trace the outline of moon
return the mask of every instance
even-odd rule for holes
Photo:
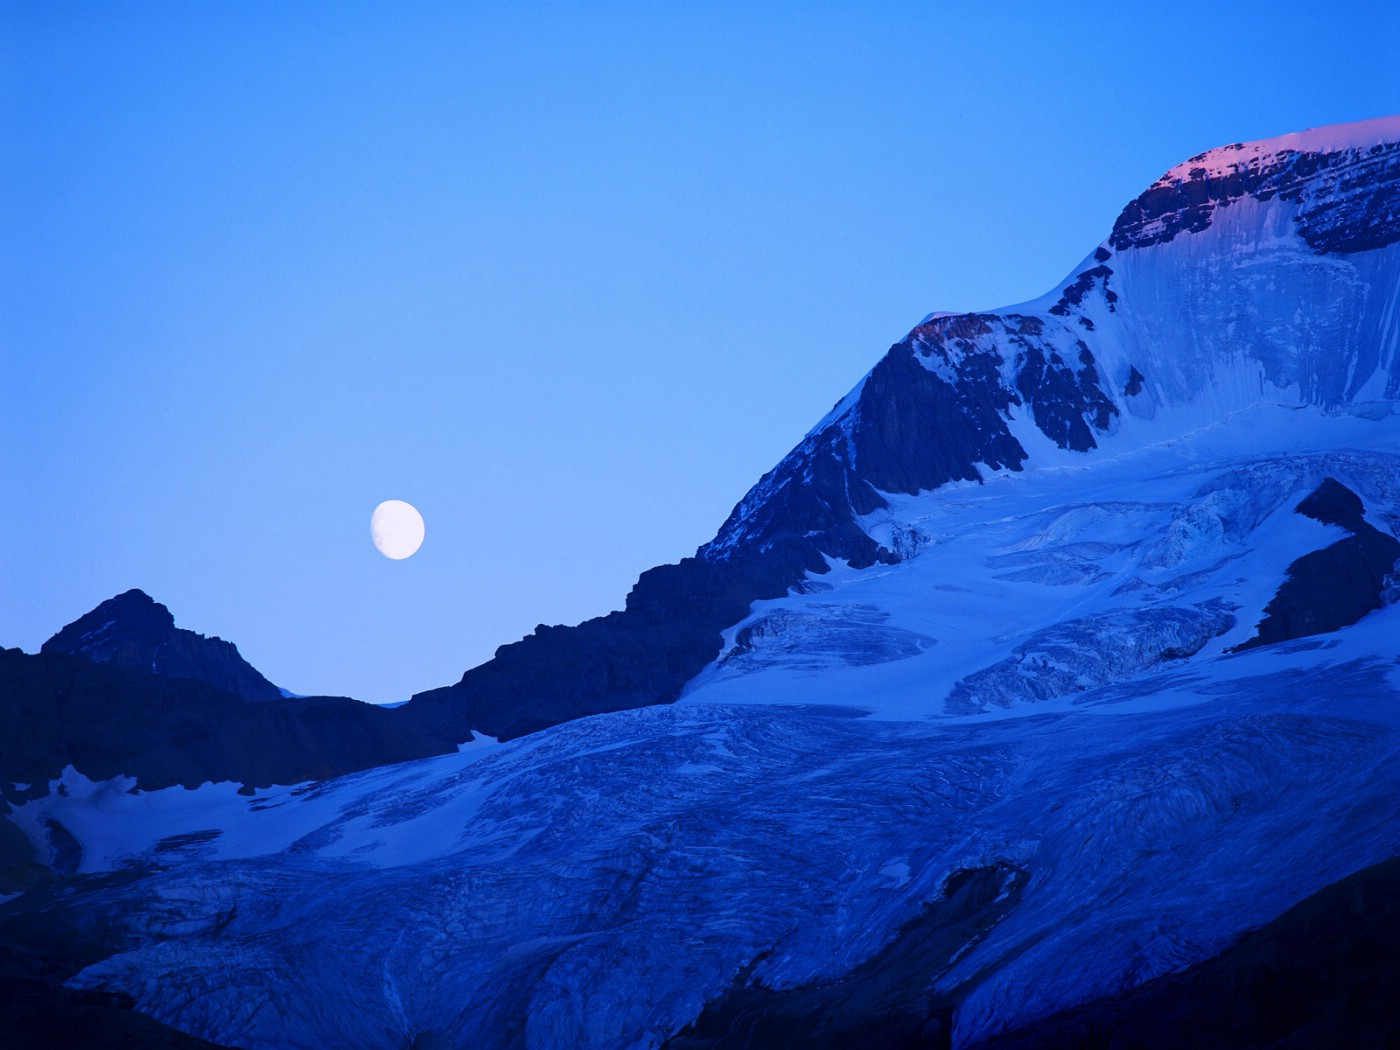
[[[394,560],[403,560],[413,555],[421,546],[425,532],[424,520],[418,510],[409,503],[399,500],[389,500],[380,503],[375,509],[370,520],[371,537],[375,547],[385,556]]]

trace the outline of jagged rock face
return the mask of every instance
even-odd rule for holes
[[[1105,430],[1118,410],[1102,388],[1090,347],[1054,318],[986,314],[930,318],[892,348],[857,389],[841,416],[812,434],[750,491],[700,556],[722,564],[739,554],[767,550],[781,537],[802,536],[826,554],[862,566],[893,557],[861,531],[855,519],[887,505],[883,493],[917,493],[954,481],[979,481],[985,470],[1022,469],[1028,454],[1009,427],[1013,408],[1028,408],[1037,426],[1061,448],[1084,452],[1097,446],[1093,434]]]
[[[282,692],[243,658],[234,643],[176,627],[170,610],[136,588],[106,601],[68,625],[44,643],[41,650],[81,656],[98,663],[140,669],[164,677],[200,681],[251,700],[281,700]]]
[[[1288,565],[1287,578],[1265,609],[1265,617],[1258,625],[1258,634],[1239,646],[1239,650],[1331,632],[1352,624],[1382,606],[1382,594],[1387,580],[1400,569],[1400,542],[1365,521],[1362,498],[1333,478],[1328,478],[1296,507],[1296,512],[1320,522],[1345,529],[1350,535],[1328,546],[1302,556]]]
[[[531,636],[498,649],[492,661],[467,671],[457,684],[415,695],[400,711],[432,734],[463,741],[475,730],[505,741],[586,715],[633,708],[675,700],[684,685],[720,651],[722,629],[744,617],[753,599],[780,596],[806,571],[826,568],[813,548],[795,544],[737,565],[720,567],[698,558],[647,570],[627,597],[626,608],[572,627],[539,626]]]
[[[959,365],[973,341],[990,333],[999,318],[968,317],[922,325],[890,350],[862,383],[849,426],[830,425],[812,434],[751,490],[699,556],[716,564],[769,549],[782,540],[802,539],[822,553],[862,566],[892,557],[859,528],[853,518],[887,505],[881,492],[915,492],[958,480],[977,480],[977,464],[1018,469],[1027,454],[1007,430],[1004,415],[1010,405],[1021,403],[1018,394],[999,383],[1001,360],[994,352],[968,356],[964,369],[949,364],[950,352],[939,339],[946,329]],[[937,353],[939,368],[921,362]]]
[[[1348,253],[1381,248],[1400,240],[1400,183],[1394,172],[1400,160],[1400,141],[1316,152],[1285,145],[1286,139],[1248,145],[1239,143],[1206,152],[1171,170],[1126,208],[1116,222],[1110,241],[1117,250],[1166,243],[1181,234],[1203,231],[1211,225],[1217,211],[1248,196],[1261,203],[1276,199],[1297,205],[1294,219],[1298,234],[1314,251]]]

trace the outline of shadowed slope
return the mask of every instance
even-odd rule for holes
[[[234,643],[176,627],[169,609],[135,588],[104,602],[48,639],[40,650],[82,656],[94,662],[143,670],[165,677],[200,681],[251,700],[281,700],[282,692],[242,657]]]
[[[125,667],[95,664],[86,659],[53,652],[34,655],[0,649],[0,782],[45,786],[70,764],[94,780],[129,775],[142,787],[195,786],[206,781],[236,781],[251,785],[288,784],[336,776],[350,771],[453,751],[455,743],[431,735],[393,711],[336,696],[282,699],[253,704],[201,682],[164,678]]]

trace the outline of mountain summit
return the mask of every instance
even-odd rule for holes
[[[862,562],[890,556],[856,521],[888,503],[883,493],[911,494],[1002,470],[1065,462],[1050,449],[1084,454],[1100,446],[1158,442],[1227,417],[1260,401],[1389,414],[1400,394],[1399,316],[1393,290],[1400,281],[1400,261],[1391,247],[1400,239],[1400,116],[1339,126],[1208,151],[1171,170],[1122,211],[1111,233],[1060,286],[1036,300],[990,313],[930,315],[891,350],[804,440],[744,498],[701,556],[715,562],[795,543]]]
[[[40,649],[44,653],[58,652],[84,657],[94,662],[144,670],[163,677],[199,681],[254,701],[282,699],[283,693],[242,657],[234,643],[176,627],[169,609],[140,590],[135,588],[105,601],[49,638]]]

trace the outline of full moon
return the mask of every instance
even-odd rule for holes
[[[380,552],[390,559],[399,560],[408,558],[418,550],[424,538],[425,528],[422,516],[412,504],[399,500],[389,500],[381,503],[376,507],[371,517],[370,526],[373,543]]]

